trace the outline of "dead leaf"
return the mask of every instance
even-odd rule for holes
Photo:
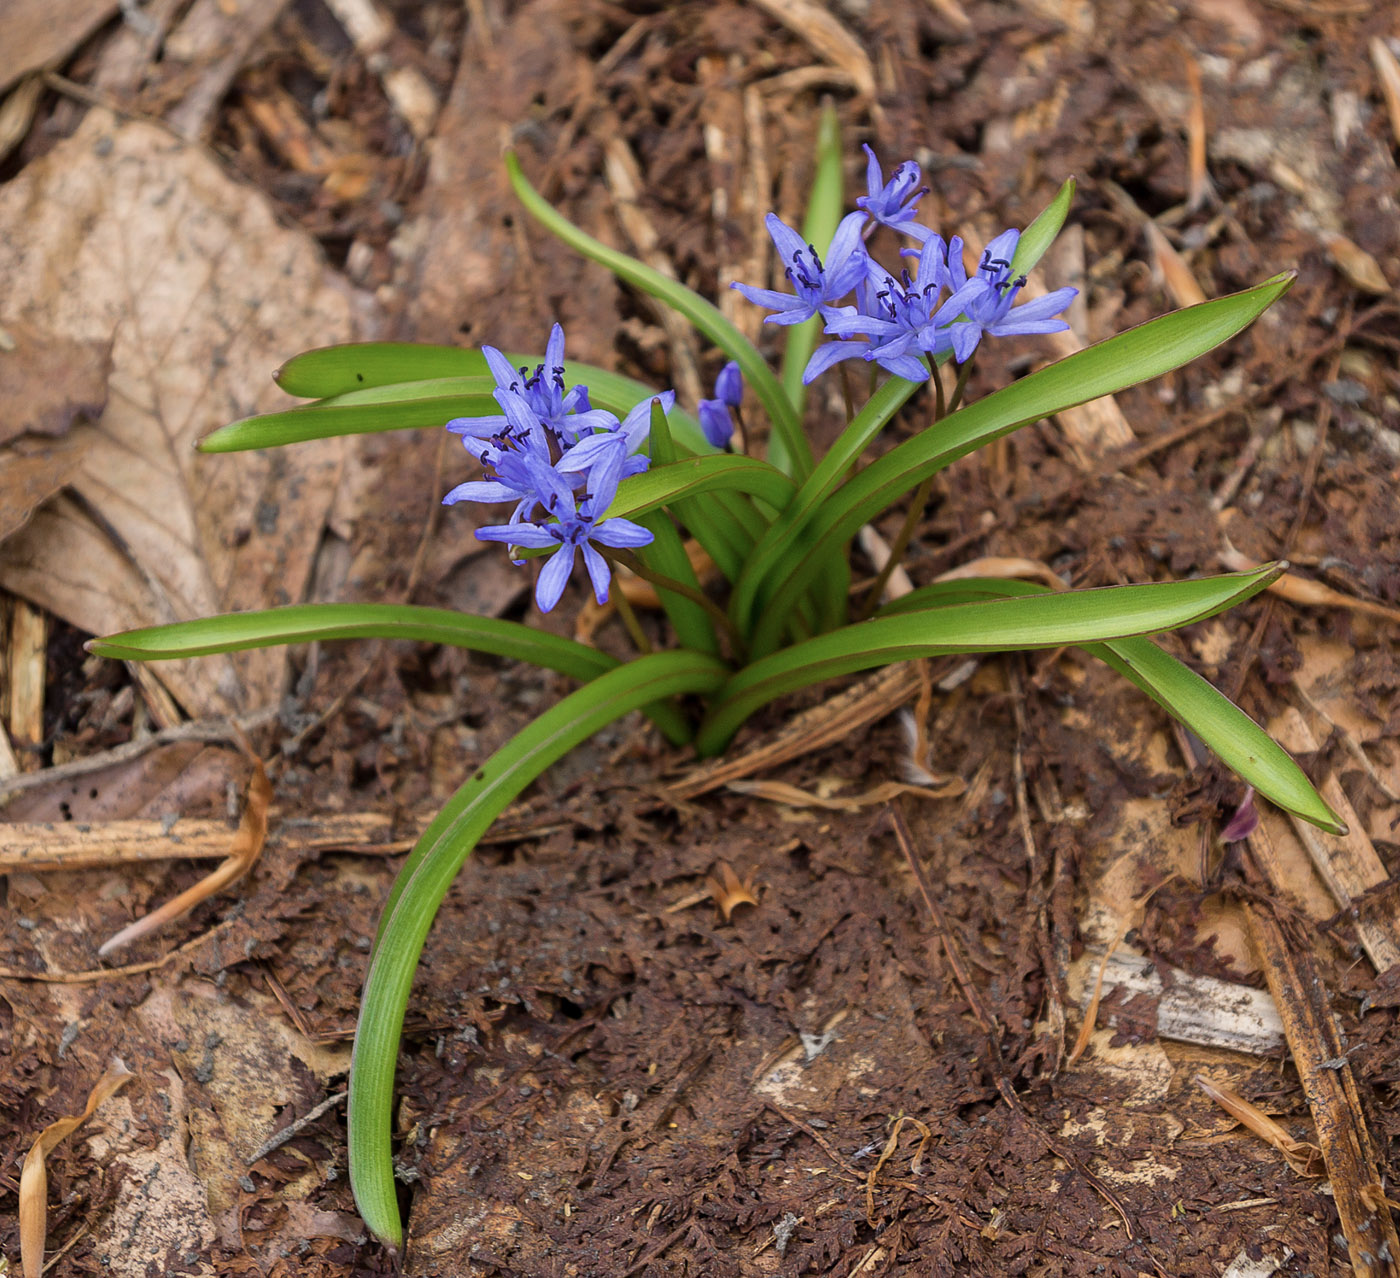
[[[1369,47],[1387,109],[1396,144],[1400,146],[1400,64],[1380,36],[1372,36]]]
[[[784,782],[756,780],[735,780],[728,782],[726,788],[736,792],[797,808],[815,807],[827,810],[856,812],[866,807],[888,802],[900,795],[907,794],[934,799],[952,797],[965,792],[966,784],[960,777],[943,778],[937,786],[918,785],[893,781],[884,782],[868,791],[854,795],[817,795]]]
[[[0,48],[6,51],[0,70],[0,91],[28,72],[60,63],[119,8],[117,0],[8,0],[0,9]]]
[[[0,401],[7,407],[0,425],[0,444],[27,433],[57,436],[68,432],[77,416],[99,417],[108,399],[108,379],[112,366],[112,339],[79,340],[49,332],[37,325],[7,318],[2,325],[8,339],[0,349]]]
[[[0,270],[9,314],[60,341],[113,348],[109,400],[99,420],[72,430],[90,449],[74,484],[82,503],[60,499],[43,508],[5,547],[0,583],[90,633],[300,600],[345,456],[344,441],[325,441],[276,452],[207,456],[194,453],[192,443],[215,426],[286,401],[268,376],[291,349],[358,336],[351,301],[306,234],[282,228],[264,196],[233,181],[203,149],[182,144],[159,128],[93,111],[78,131],[0,190]],[[274,702],[281,693],[287,658],[281,648],[229,657],[157,664],[152,669],[186,711],[199,717]]]
[[[92,1088],[86,1106],[81,1114],[60,1119],[47,1126],[35,1140],[24,1161],[19,1188],[19,1215],[22,1263],[24,1278],[41,1278],[46,1237],[47,1187],[46,1160],[58,1144],[84,1124],[100,1105],[134,1077],[121,1060],[115,1059],[112,1066]]]
[[[39,506],[69,484],[80,468],[86,451],[86,444],[81,441],[64,441],[45,447],[39,447],[31,451],[8,451],[0,455],[0,542],[24,527]]]
[[[1292,1170],[1299,1176],[1314,1178],[1324,1174],[1321,1149],[1312,1143],[1296,1141],[1272,1119],[1232,1089],[1214,1083],[1198,1073],[1194,1080],[1199,1087],[1240,1123],[1273,1146],[1282,1154]]]
[[[1374,257],[1343,234],[1323,231],[1321,237],[1333,264],[1343,273],[1353,286],[1363,291],[1378,295],[1384,295],[1390,292],[1391,286]]]
[[[706,881],[712,897],[721,911],[725,922],[729,922],[733,909],[742,904],[759,905],[754,892],[755,885],[753,872],[741,881],[728,862],[720,862],[717,867],[718,877],[710,876]]]
[[[1144,225],[1153,257],[1154,277],[1161,279],[1176,305],[1182,308],[1200,304],[1206,300],[1206,296],[1185,261],[1155,222],[1149,219]]]
[[[164,905],[118,932],[99,948],[98,955],[105,958],[117,949],[153,932],[165,924],[182,916],[201,902],[245,876],[253,867],[261,855],[266,839],[272,787],[261,759],[253,757],[254,772],[249,784],[245,808],[239,828],[235,834],[226,860],[211,873]]]

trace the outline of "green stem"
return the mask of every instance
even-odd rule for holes
[[[911,501],[903,523],[894,542],[890,547],[886,561],[879,571],[855,617],[858,622],[868,619],[879,604],[893,571],[900,564],[923,512],[935,477],[930,475],[918,487]]]
[[[607,559],[625,567],[660,590],[671,591],[701,606],[729,638],[738,661],[742,664],[744,658],[745,646],[741,635],[727,614],[703,592],[671,577],[653,570],[646,565],[636,556],[624,549],[599,546],[600,551]]]
[[[637,616],[620,583],[615,583],[611,598],[616,610],[639,653],[643,655],[649,655],[655,650],[643,630]]]

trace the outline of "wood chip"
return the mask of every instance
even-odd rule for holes
[[[1387,109],[1396,145],[1400,145],[1400,64],[1381,36],[1372,36],[1369,45],[1370,53]]]
[[[774,767],[845,738],[903,705],[918,692],[921,682],[916,662],[893,665],[841,692],[824,703],[800,715],[765,742],[741,755],[702,765],[668,787],[671,794],[680,799],[690,799],[758,771]]]
[[[1341,909],[1354,911],[1357,936],[1379,974],[1400,963],[1400,921],[1390,900],[1380,909],[1369,911],[1357,905],[1369,891],[1388,882],[1390,877],[1334,772],[1329,772],[1317,787],[1323,798],[1349,829],[1342,837],[1328,834],[1289,813],[1294,830]],[[1321,747],[1299,710],[1289,706],[1269,724],[1270,734],[1287,743],[1288,748],[1311,753]]]
[[[1391,290],[1391,285],[1374,257],[1344,235],[1337,232],[1323,231],[1320,235],[1329,256],[1333,263],[1346,277],[1353,286],[1365,292],[1377,295],[1387,295]]]
[[[1320,1148],[1312,1143],[1294,1140],[1284,1129],[1255,1105],[1230,1088],[1216,1084],[1199,1073],[1194,1080],[1197,1086],[1239,1122],[1278,1150],[1293,1171],[1299,1176],[1311,1178],[1323,1175],[1322,1154]]]
[[[1400,1238],[1389,1210],[1379,1210],[1373,1198],[1382,1178],[1377,1149],[1365,1122],[1359,1091],[1336,1026],[1321,973],[1311,955],[1288,942],[1272,910],[1252,900],[1244,904],[1252,940],[1262,962],[1268,986],[1281,1015],[1289,1048],[1309,1105],[1348,1249],[1348,1257],[1357,1278],[1393,1278],[1395,1271],[1391,1258],[1400,1256]]]
[[[826,8],[809,0],[756,0],[757,4],[811,46],[818,55],[847,74],[859,93],[872,100],[877,96],[873,68],[868,56],[858,41]]]
[[[46,683],[48,627],[46,614],[22,599],[13,599],[9,608],[8,650],[6,657],[6,684],[5,713],[12,742],[19,747],[19,763],[22,771],[37,771],[43,763],[36,752],[43,740],[43,712]]]

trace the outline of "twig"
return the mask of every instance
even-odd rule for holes
[[[7,979],[57,984],[83,984],[142,974],[162,968],[230,928],[235,920],[227,919],[199,936],[183,944],[160,959],[114,968],[93,969],[76,972],[33,971],[0,966],[0,979]]]
[[[251,1167],[292,1139],[303,1130],[347,1098],[349,1091],[343,1090],[328,1097],[303,1116],[276,1133],[263,1144],[248,1161],[247,1166]]]

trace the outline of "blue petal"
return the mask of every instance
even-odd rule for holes
[[[599,605],[605,604],[609,597],[609,586],[611,575],[608,562],[586,541],[581,544],[585,566],[592,584],[596,600]]]
[[[838,341],[823,344],[817,347],[807,365],[803,375],[803,385],[809,385],[819,376],[829,368],[840,361],[864,355],[870,347],[870,343],[865,341]]]
[[[622,517],[614,517],[599,522],[590,532],[590,538],[604,545],[616,548],[633,548],[648,545],[654,540],[654,536],[650,531],[630,520]]]
[[[795,256],[806,251],[807,245],[798,233],[779,219],[776,214],[770,212],[765,219],[765,224],[777,249],[780,261],[786,266],[791,264]]]
[[[541,571],[536,587],[536,604],[541,612],[548,613],[559,602],[572,570],[575,558],[575,547],[570,544],[561,544],[556,552],[550,556]]]

